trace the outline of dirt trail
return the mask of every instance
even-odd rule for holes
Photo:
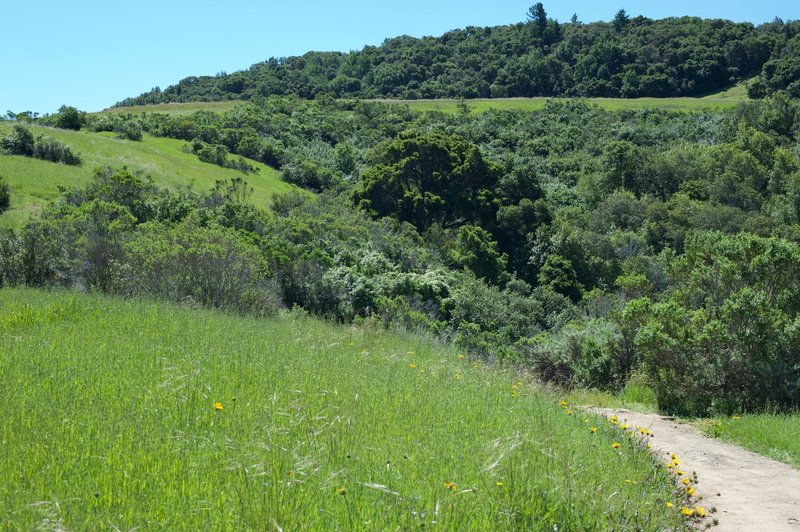
[[[704,497],[701,504],[706,508],[716,507],[717,512],[711,516],[719,519],[719,526],[711,528],[715,532],[732,531],[779,531],[800,532],[800,470],[724,442],[707,437],[692,427],[680,424],[656,414],[642,414],[619,409],[591,409],[606,416],[615,415],[623,422],[651,429],[655,436],[651,440],[652,449],[662,455],[667,463],[670,453],[675,452],[681,460],[681,468],[688,473],[696,470],[698,477],[697,492]]]

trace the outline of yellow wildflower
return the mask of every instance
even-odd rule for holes
[[[417,365],[413,362],[409,364],[409,367],[412,369],[416,369],[417,367]]]
[[[691,509],[687,507],[683,507],[681,511],[681,513],[685,516],[690,517],[694,514],[694,510]]]
[[[339,487],[336,491],[337,494],[340,495],[345,495],[347,491],[346,488],[342,487]]]
[[[624,424],[620,425],[620,427],[622,430],[626,430],[628,427],[628,425],[627,424]]]
[[[560,406],[562,407],[566,407],[568,404],[565,400],[561,400],[559,403]]]
[[[666,505],[668,508],[672,508],[674,505],[673,503],[668,501],[666,504]]]
[[[568,416],[572,416],[573,415],[573,411],[571,410],[567,410],[566,413]]]
[[[696,493],[695,489],[694,488],[690,486],[685,489],[686,494],[690,496],[694,496]]]
[[[215,402],[213,406],[216,411],[220,411],[223,410],[223,406],[221,402]]]
[[[503,482],[499,481],[497,481],[496,484],[497,487],[503,487]]]
[[[596,433],[597,429],[596,427],[592,427],[590,430],[592,434]]]
[[[620,446],[621,445],[617,442],[615,442],[611,444],[613,449],[618,449]]]
[[[458,380],[462,378],[462,374],[459,372],[458,371],[455,375],[455,379]]]
[[[612,424],[616,425],[618,424],[618,420],[617,416],[613,415],[609,418]]]
[[[682,482],[683,484],[688,486],[690,483],[691,482],[689,478],[684,477],[682,480]]]
[[[448,482],[443,484],[443,486],[447,489],[451,491],[455,491],[456,487],[456,484],[453,482]]]
[[[464,354],[458,354],[457,357],[460,360],[464,360],[465,356]]]
[[[694,513],[699,517],[703,517],[707,516],[707,512],[704,507],[699,506],[695,506],[694,509]]]

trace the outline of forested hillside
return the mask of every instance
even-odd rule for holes
[[[173,102],[208,101],[291,94],[310,99],[320,94],[342,97],[416,99],[427,98],[487,98],[549,96],[586,97],[637,97],[696,96],[720,90],[758,75],[750,90],[752,97],[763,97],[779,89],[800,97],[800,21],[776,21],[758,26],[724,20],[686,17],[655,20],[640,16],[630,16],[622,9],[608,22],[582,23],[577,16],[567,23],[549,18],[541,2],[531,7],[524,22],[506,26],[465,28],[451,31],[439,37],[416,38],[404,36],[388,39],[380,46],[370,46],[349,53],[331,52],[309,52],[299,57],[273,58],[236,73],[189,77],[163,90],[156,88],[137,97],[122,100],[116,105],[123,106]]]

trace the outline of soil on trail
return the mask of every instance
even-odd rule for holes
[[[779,531],[800,532],[800,470],[727,443],[705,436],[695,429],[656,414],[642,414],[620,409],[592,409],[592,411],[608,416],[615,415],[629,424],[651,429],[655,435],[650,441],[653,450],[663,456],[665,463],[669,461],[670,453],[675,453],[681,461],[681,468],[688,473],[697,472],[698,482],[694,489],[704,498],[700,504],[708,509],[716,506],[717,512],[708,517],[719,519],[719,526],[713,527],[712,531]]]

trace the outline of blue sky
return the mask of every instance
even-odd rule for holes
[[[521,21],[533,1],[405,0],[399,2],[353,1],[243,1],[173,0],[122,2],[87,0],[0,0],[0,22],[4,41],[0,53],[0,113],[15,111],[53,112],[63,103],[89,111],[98,111],[125,97],[135,96],[157,85],[163,88],[189,75],[210,75],[242,69],[273,56],[298,55],[310,50],[332,50],[347,51],[381,43],[385,38],[405,34],[415,36],[438,35],[452,28],[506,24]],[[778,16],[786,20],[800,19],[800,2],[793,0],[763,0],[756,2],[708,0],[634,1],[601,2],[586,0],[543,2],[549,16],[565,22],[576,12],[581,21],[610,20],[618,9],[623,8],[630,14],[658,18],[687,15],[763,23]]]

